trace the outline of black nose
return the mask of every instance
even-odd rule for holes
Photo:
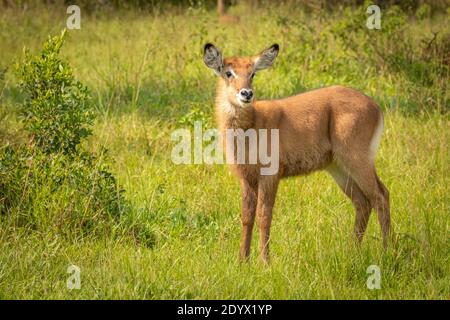
[[[241,89],[240,94],[247,99],[251,99],[253,96],[253,91],[250,89]]]

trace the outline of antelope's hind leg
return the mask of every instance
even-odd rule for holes
[[[381,228],[384,247],[387,248],[388,240],[390,232],[390,216],[389,193],[386,187],[381,182],[377,175],[373,164],[355,163],[347,162],[349,165],[348,171],[350,175],[356,183],[369,202],[371,207],[376,210]]]
[[[331,164],[327,169],[327,170],[347,197],[349,197],[352,202],[355,209],[356,214],[355,218],[354,233],[355,237],[359,243],[362,241],[370,216],[371,210],[372,208],[369,201],[356,183],[349,174],[335,164]]]

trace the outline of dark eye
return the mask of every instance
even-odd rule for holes
[[[229,78],[233,75],[231,71],[227,71],[225,74],[227,78]]]

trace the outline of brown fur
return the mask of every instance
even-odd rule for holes
[[[356,238],[361,242],[372,208],[376,209],[382,230],[384,243],[386,247],[390,226],[389,193],[376,174],[373,153],[377,150],[371,150],[371,146],[378,127],[382,125],[383,118],[381,110],[373,100],[356,90],[340,86],[334,86],[315,90],[282,99],[253,101],[250,105],[241,106],[235,97],[241,88],[251,88],[251,76],[255,69],[256,58],[228,58],[223,60],[224,70],[232,69],[237,76],[229,79],[223,76],[219,78],[216,93],[216,112],[218,124],[223,137],[227,128],[279,129],[279,170],[277,175],[265,176],[260,174],[260,164],[231,164],[233,172],[240,178],[242,193],[242,234],[240,254],[241,259],[245,259],[249,256],[253,225],[256,215],[260,233],[260,248],[262,259],[267,262],[269,255],[268,250],[272,211],[280,178],[291,176],[304,175],[317,170],[327,170],[333,177],[341,189],[351,200],[356,210],[355,231]]]
[[[219,22],[225,24],[233,24],[238,23],[240,22],[240,18],[239,16],[231,15],[226,12],[226,8],[225,4],[223,0],[218,0],[217,3],[217,9],[219,16]]]

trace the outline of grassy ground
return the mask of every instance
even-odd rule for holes
[[[372,37],[381,47],[355,47],[344,43],[364,45],[367,30],[346,33],[346,39],[336,37],[353,17],[348,13],[334,14],[325,18],[284,7],[260,10],[250,16],[242,7],[236,7],[242,22],[237,26],[217,25],[214,13],[192,8],[184,14],[156,16],[124,12],[107,16],[82,16],[82,30],[72,30],[63,52],[74,68],[79,79],[91,89],[98,112],[94,134],[85,146],[94,151],[107,147],[112,168],[133,207],[129,221],[146,221],[151,232],[150,242],[138,243],[110,235],[68,239],[46,230],[19,228],[3,219],[0,228],[0,298],[73,299],[117,298],[156,299],[198,298],[277,299],[412,299],[421,298],[446,299],[450,298],[449,238],[450,186],[448,177],[449,165],[448,71],[443,74],[437,69],[419,69],[427,66],[418,58],[406,69],[393,65],[387,57],[404,56],[405,43],[389,43],[390,31],[394,42],[399,27],[414,40],[411,44],[415,49],[437,29],[448,32],[444,16],[395,25],[395,15],[386,15],[386,30]],[[213,104],[214,77],[201,61],[201,48],[206,41],[213,41],[228,54],[253,54],[278,41],[282,50],[274,68],[255,77],[255,89],[258,96],[276,97],[337,83],[355,87],[375,97],[385,111],[385,130],[377,160],[378,174],[390,190],[393,227],[398,236],[397,246],[383,252],[377,220],[372,216],[364,242],[360,248],[352,243],[353,208],[328,175],[320,173],[284,180],[279,189],[272,230],[270,267],[258,262],[256,246],[252,248],[252,258],[248,264],[237,264],[240,229],[240,204],[239,185],[223,165],[174,165],[169,157],[173,145],[169,135],[175,128],[188,126],[195,120],[203,120],[206,127],[213,126]],[[58,33],[65,26],[65,8],[51,11],[0,13],[0,67],[6,67],[20,57],[23,45],[36,50],[50,33]],[[2,143],[21,140],[20,124],[15,113],[15,104],[20,98],[13,73],[7,72],[2,91]],[[81,289],[69,291],[66,286],[67,267],[73,263],[81,268]],[[381,290],[368,290],[366,268],[372,264],[381,267]],[[47,210],[44,198],[36,210]],[[380,57],[374,53],[378,48],[385,50]]]

